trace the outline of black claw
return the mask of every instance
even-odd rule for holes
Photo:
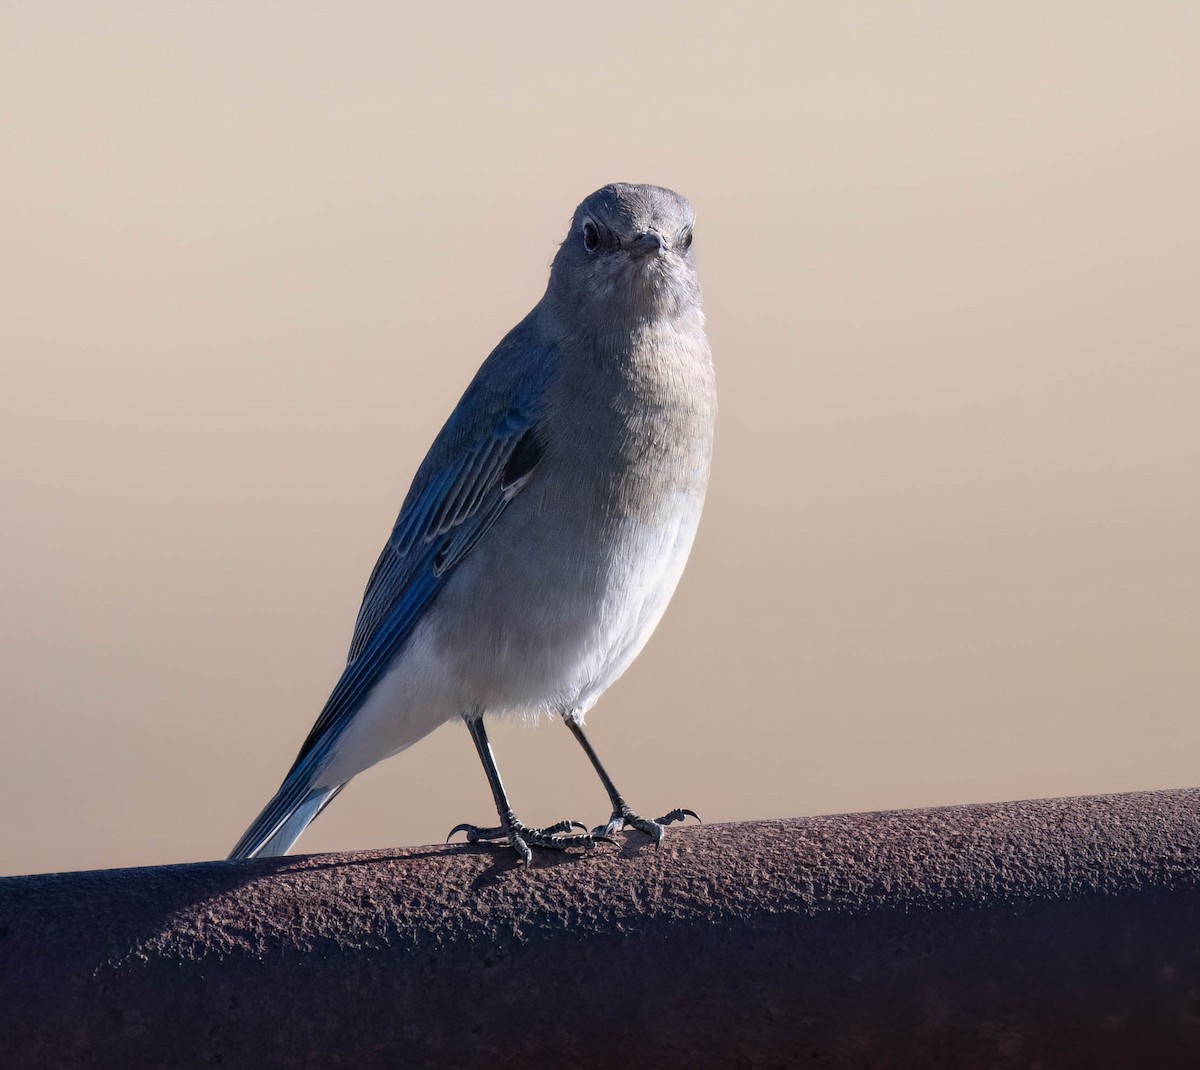
[[[509,840],[512,847],[520,856],[525,865],[532,865],[532,851],[529,845],[516,833],[512,832],[509,836]]]
[[[678,808],[657,819],[657,823],[664,825],[682,821],[689,816],[702,823],[702,819],[693,810],[682,808]]]
[[[508,837],[508,831],[502,827],[484,828],[464,823],[453,828],[447,837],[447,843],[458,831],[466,832],[467,843],[474,843],[504,839]]]
[[[641,818],[619,800],[620,806],[614,812],[608,823],[597,827],[592,833],[593,839],[606,839],[610,834],[629,828],[639,831],[652,837],[656,847],[660,846],[665,834],[665,826],[675,822],[683,821],[688,816],[701,820],[694,811],[684,808],[675,809],[654,821]]]
[[[573,847],[590,848],[594,846],[594,839],[589,835],[573,835],[547,834],[537,830],[521,828],[516,830],[522,839],[532,846],[539,846],[557,849],[564,849]]]
[[[586,832],[586,826],[578,822],[569,820],[563,820],[553,825],[529,831],[548,835],[552,835],[571,832],[571,830],[576,829]]]
[[[543,847],[553,849],[581,848],[590,849],[595,847],[597,840],[586,833],[586,826],[574,821],[566,820],[545,828],[529,828],[515,820],[508,825],[494,828],[483,828],[466,823],[459,824],[447,835],[447,843],[456,833],[465,832],[468,843],[507,841],[527,865],[532,862],[532,847]],[[584,834],[566,835],[574,829],[580,829]]]

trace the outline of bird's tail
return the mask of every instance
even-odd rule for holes
[[[309,771],[302,764],[290,773],[276,793],[234,847],[229,856],[229,860],[285,855],[304,830],[341,790],[344,784],[321,787],[312,786]]]

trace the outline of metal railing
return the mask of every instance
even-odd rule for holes
[[[1185,790],[676,828],[657,852],[640,835],[615,848],[537,858],[528,870],[500,849],[459,846],[17,877],[0,880],[0,1065],[7,1067],[662,1067],[810,1066],[831,1068],[1200,1068],[1200,790]]]

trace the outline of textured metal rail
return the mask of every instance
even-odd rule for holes
[[[1089,1068],[1200,1068],[1200,790],[1187,790],[676,828],[657,852],[640,836],[584,854],[537,858],[529,870],[498,849],[459,846],[20,877],[0,880],[0,1065],[8,1067],[620,1067]]]

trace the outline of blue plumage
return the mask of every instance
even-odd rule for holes
[[[686,200],[661,187],[615,184],[581,203],[555,259],[545,296],[485,360],[425,456],[367,585],[343,672],[277,793],[233,849],[234,859],[283,853],[353,776],[451,720],[465,719],[489,779],[501,824],[497,828],[462,827],[472,839],[504,839],[528,862],[532,847],[594,847],[595,837],[522,826],[510,809],[483,726],[485,714],[542,711],[562,716],[599,773],[613,807],[606,832],[628,825],[661,839],[664,825],[690,813],[681,809],[650,822],[628,808],[582,733],[582,717],[636,656],[666,608],[692,544],[708,478],[715,404],[713,373],[691,250],[692,212]]]
[[[367,585],[346,668],[300,750],[280,790],[235,846],[230,857],[255,857],[295,814],[305,817],[296,832],[297,836],[340,788],[310,793],[311,776],[379,679],[389,670],[408,637],[455,569],[511,501],[513,486],[530,472],[539,454],[528,447],[534,432],[536,398],[526,397],[523,404],[506,412],[486,437],[451,465],[433,475],[421,492],[406,502]],[[518,472],[511,468],[514,457],[523,461]],[[454,432],[449,423],[441,435]]]

